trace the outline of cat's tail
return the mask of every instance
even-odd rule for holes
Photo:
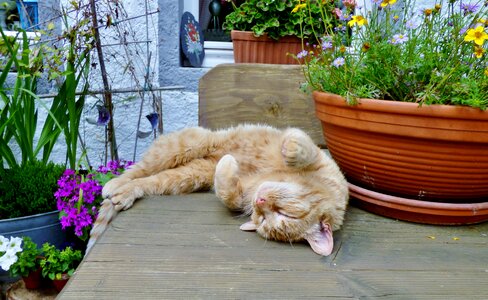
[[[109,223],[114,219],[118,212],[115,207],[109,199],[105,199],[101,204],[98,214],[98,216],[90,232],[90,237],[86,249],[85,256],[90,252],[92,248],[99,238],[107,228]]]

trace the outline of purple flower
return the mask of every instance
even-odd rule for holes
[[[68,169],[65,171],[58,181],[58,189],[54,194],[57,201],[57,207],[61,213],[60,222],[63,229],[72,227],[76,235],[82,238],[86,238],[90,228],[95,220],[98,213],[98,208],[102,200],[101,193],[103,187],[97,179],[96,175],[110,174],[112,177],[119,174],[135,163],[131,161],[111,161],[105,166],[101,166],[95,171],[89,171],[87,175],[82,175],[78,172]]]
[[[301,59],[307,56],[308,55],[308,51],[307,50],[303,50],[301,51],[297,54],[297,58],[300,59]]]
[[[337,68],[339,68],[339,67],[344,65],[345,63],[345,59],[343,57],[339,57],[335,59],[332,63],[333,66]]]
[[[323,37],[322,39],[321,48],[324,50],[332,49],[333,48],[333,44],[330,37]]]
[[[348,14],[344,14],[340,16],[339,19],[341,21],[347,21],[351,20],[352,15]]]
[[[97,125],[103,126],[107,125],[110,119],[110,115],[109,111],[106,107],[101,105],[97,105],[98,115]]]
[[[338,26],[334,28],[334,31],[338,33],[345,32],[346,32],[346,26],[340,25],[338,25]]]
[[[400,44],[402,44],[408,41],[408,36],[407,36],[403,34],[395,34],[390,42],[390,43],[395,45]]]
[[[466,15],[471,13],[475,13],[479,7],[480,6],[476,4],[466,3],[461,3],[461,10],[463,10],[465,16]]]
[[[152,130],[156,129],[157,125],[158,127],[159,116],[156,112],[146,115],[146,118],[150,121],[152,128]]]
[[[419,25],[413,20],[408,20],[405,25],[407,29],[412,29],[410,30],[416,29]]]

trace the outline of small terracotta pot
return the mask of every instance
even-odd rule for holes
[[[333,94],[314,92],[313,96],[316,107],[316,114],[321,121],[326,142],[331,154],[341,168],[350,183],[367,190],[374,191],[377,195],[398,197],[403,199],[429,202],[473,204],[488,202],[488,112],[473,108],[443,105],[420,105],[413,103],[367,99],[360,99],[358,105],[348,105],[342,97]],[[488,216],[480,218],[479,212],[474,206],[470,215],[477,215],[475,222],[488,220]],[[383,200],[375,204],[376,208],[382,201],[388,210],[387,203]],[[356,197],[361,201],[372,196]],[[413,211],[419,207],[414,205],[408,209]],[[449,214],[456,213],[456,210],[451,210]],[[474,222],[467,217],[466,222]],[[455,223],[464,223],[461,219]]]
[[[268,37],[265,35],[258,37],[254,36],[253,32],[232,30],[231,32],[231,36],[233,44],[234,57],[235,63],[255,63],[278,64],[298,64],[297,60],[291,56],[286,54],[290,53],[295,55],[302,51],[302,41],[298,37],[292,36],[283,37],[277,41]]]
[[[29,273],[27,277],[22,277],[23,280],[26,288],[29,289],[38,289],[41,285],[42,278],[41,273],[41,268],[38,268],[38,269]]]
[[[69,275],[65,274],[63,274],[61,279],[54,279],[52,282],[55,289],[59,292],[62,290],[69,280]]]

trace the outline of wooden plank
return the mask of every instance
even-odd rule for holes
[[[200,79],[199,86],[199,125],[213,129],[224,128],[242,123],[262,123],[281,128],[288,127],[299,127],[308,133],[317,144],[324,145],[321,124],[315,116],[314,105],[311,95],[301,91],[300,86],[305,80],[300,66],[294,65],[237,64],[222,64],[213,68]]]
[[[367,298],[378,299],[488,299],[488,223],[478,225],[453,227],[422,225],[398,221],[377,216],[350,206],[343,229],[335,233],[335,249],[330,257],[322,257],[314,254],[305,243],[291,244],[266,241],[254,233],[243,232],[237,227],[246,220],[227,210],[213,194],[205,193],[180,196],[149,197],[136,203],[133,208],[119,215],[79,268],[58,299],[299,299],[348,299]]]

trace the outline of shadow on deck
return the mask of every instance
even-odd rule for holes
[[[488,299],[488,223],[478,225],[451,227],[422,225],[398,221],[374,215],[353,207],[349,208],[343,228],[335,233],[335,251],[328,257],[317,256],[306,244],[290,244],[266,241],[254,233],[242,232],[238,226],[246,220],[233,214],[210,192],[180,196],[149,197],[136,203],[134,208],[120,214],[82,264],[59,298],[64,299],[306,299],[314,298],[351,299],[363,298],[412,299]]]

